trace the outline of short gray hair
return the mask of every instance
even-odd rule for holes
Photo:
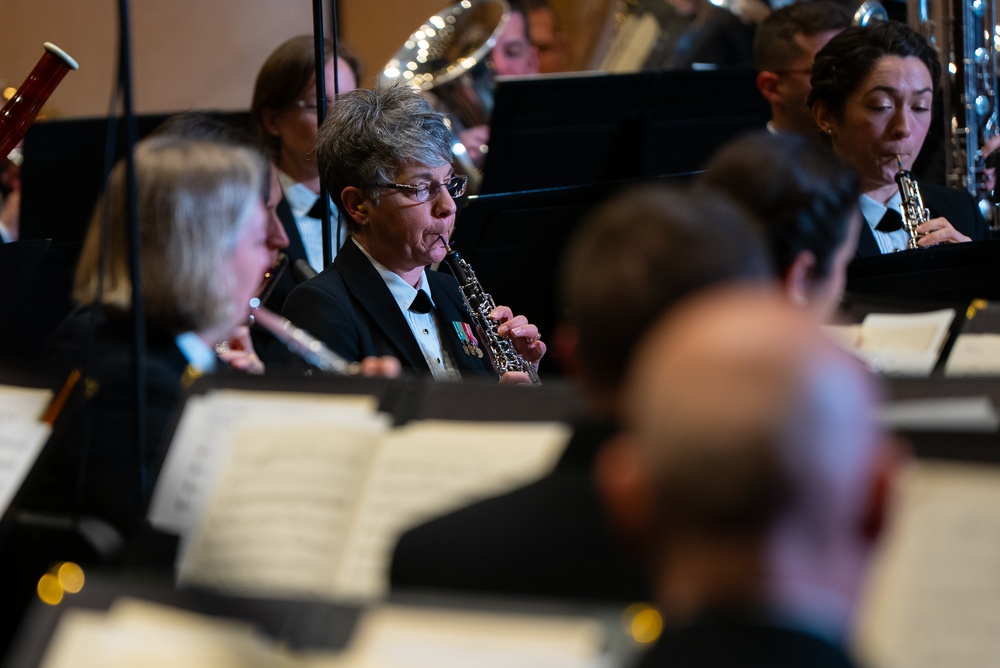
[[[175,334],[187,331],[202,332],[232,323],[236,306],[232,303],[232,277],[224,273],[222,260],[233,252],[236,242],[260,197],[260,184],[267,167],[259,153],[246,148],[161,135],[139,143],[135,150],[138,219],[142,289],[146,311],[152,327]],[[126,183],[124,163],[119,163],[110,175],[106,191],[93,216],[75,276],[74,298],[85,305],[97,302],[124,310],[130,309],[131,285],[129,274]],[[98,292],[98,271],[101,260],[101,228],[106,215],[109,226],[103,290]]]
[[[352,91],[339,97],[317,134],[316,147],[317,163],[322,184],[342,210],[341,193],[347,187],[357,187],[363,191],[365,198],[377,204],[380,184],[394,181],[399,170],[407,166],[418,164],[435,167],[450,163],[452,136],[442,114],[434,110],[418,91],[404,84],[394,84]],[[356,232],[356,226],[348,216],[349,231]]]

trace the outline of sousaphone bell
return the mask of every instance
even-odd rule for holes
[[[429,18],[406,41],[383,68],[380,79],[383,83],[402,81],[422,91],[434,107],[448,116],[453,135],[453,154],[458,165],[470,178],[470,190],[476,192],[483,176],[459,140],[458,133],[467,128],[488,124],[493,104],[493,72],[488,63],[488,57],[509,20],[509,6],[506,0],[463,0],[445,8]]]

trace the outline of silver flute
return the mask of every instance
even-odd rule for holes
[[[338,375],[360,375],[361,367],[360,362],[351,362],[330,350],[324,343],[301,328],[297,327],[285,318],[261,306],[259,299],[255,298],[250,301],[253,323],[262,327],[287,346],[289,350],[323,372]]]

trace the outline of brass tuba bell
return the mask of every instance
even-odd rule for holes
[[[506,0],[462,0],[443,9],[425,21],[406,41],[383,68],[379,79],[384,83],[402,81],[422,91],[434,107],[447,115],[454,136],[453,153],[460,167],[470,178],[470,189],[477,192],[482,176],[456,135],[464,129],[488,124],[493,104],[493,72],[488,63],[488,57],[509,20],[510,9]]]

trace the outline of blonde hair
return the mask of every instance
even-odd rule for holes
[[[261,158],[249,149],[175,137],[163,136],[148,139],[136,145],[135,164],[142,292],[150,326],[174,334],[186,331],[201,332],[229,324],[234,317],[236,306],[232,302],[232,278],[223,271],[223,259],[233,252],[238,236],[260,198],[260,186],[266,166]],[[116,309],[127,310],[131,307],[131,285],[129,270],[125,165],[121,162],[112,170],[104,196],[95,209],[76,272],[73,297],[81,304],[101,303]],[[98,272],[101,262],[101,229],[106,216],[107,228],[103,290],[98,291]]]

